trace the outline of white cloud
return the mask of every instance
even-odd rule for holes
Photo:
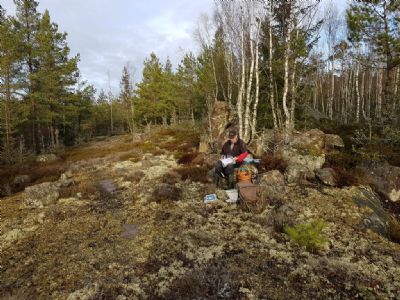
[[[94,84],[97,89],[108,89],[107,71],[110,72],[112,90],[117,92],[123,66],[128,62],[136,71],[135,78],[139,80],[144,59],[153,51],[164,61],[169,56],[174,66],[178,64],[185,51],[195,50],[196,44],[192,37],[198,16],[203,12],[212,12],[213,0],[173,0],[166,1],[156,0],[40,0],[39,11],[49,10],[52,20],[59,25],[59,29],[68,33],[68,43],[71,49],[71,55],[81,54],[81,61],[79,65],[84,79]],[[15,9],[12,0],[0,0],[0,4],[6,9],[9,14],[14,14]]]

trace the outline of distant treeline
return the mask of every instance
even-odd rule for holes
[[[400,73],[400,5],[398,1],[354,1],[348,8],[345,16],[340,16],[333,2],[322,7],[319,0],[263,1],[216,1],[213,17],[202,16],[195,36],[202,50],[196,55],[187,52],[176,69],[168,59],[164,64],[153,52],[144,62],[143,76],[139,83],[133,83],[129,65],[123,68],[118,96],[108,91],[99,91],[98,97],[94,88],[81,79],[77,64],[80,56],[70,57],[65,33],[60,32],[47,11],[42,14],[37,11],[38,2],[33,0],[14,0],[16,7],[15,18],[0,8],[0,153],[2,162],[10,163],[21,161],[28,154],[54,151],[62,145],[73,145],[93,136],[126,132],[134,133],[138,128],[150,124],[169,124],[184,121],[208,121],[215,101],[224,101],[228,103],[241,135],[248,142],[263,128],[273,127],[292,131],[295,127],[316,126],[318,120],[325,120],[330,124],[355,124],[361,131],[361,136],[371,139],[372,128],[378,127],[400,141],[399,132],[400,93],[399,89]]]

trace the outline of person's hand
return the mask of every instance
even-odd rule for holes
[[[233,159],[236,163],[238,158],[237,157],[233,157]]]

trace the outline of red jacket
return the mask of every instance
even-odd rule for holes
[[[247,157],[248,153],[246,146],[243,140],[239,139],[238,140],[235,144],[234,144],[232,148],[231,147],[232,142],[229,140],[223,145],[221,153],[222,155],[236,157],[236,162],[240,163],[241,162]]]

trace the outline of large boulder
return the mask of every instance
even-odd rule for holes
[[[344,142],[340,136],[332,134],[326,134],[317,128],[302,132],[294,132],[289,141],[289,146],[303,152],[314,155],[320,155],[329,151],[332,149],[344,147]],[[249,149],[258,156],[261,156],[268,153],[279,151],[288,146],[287,142],[285,142],[285,135],[282,130],[266,129],[249,145]]]
[[[400,167],[393,166],[386,163],[384,164],[367,166],[361,167],[364,171],[366,178],[367,182],[373,187],[375,191],[384,196],[391,201],[396,202],[400,201]]]
[[[337,185],[336,178],[336,172],[331,168],[323,168],[318,170],[317,171],[316,169],[315,174],[319,180],[320,179],[325,185],[331,186],[335,186]]]
[[[318,129],[311,129],[311,130],[299,133],[294,135],[291,144],[292,147],[297,149],[306,151],[311,154],[318,155],[324,153],[325,145],[325,133]]]
[[[36,208],[41,208],[56,202],[59,197],[59,189],[56,184],[50,182],[47,182],[36,185],[25,188],[24,199],[24,203],[28,206]]]
[[[284,139],[284,135],[282,131],[278,130],[270,129],[266,129],[261,132],[261,133],[257,138],[253,140],[253,142],[247,147],[257,156],[262,156],[268,153],[274,152],[279,149],[279,146],[284,144],[283,143]]]
[[[389,227],[390,221],[392,217],[383,207],[381,201],[379,197],[370,187],[361,186],[359,187],[352,187],[348,189],[352,197],[353,202],[360,207],[368,208],[368,210],[364,210],[363,217],[362,215],[363,220],[360,226],[363,227],[368,228],[384,236],[388,236],[389,232]]]
[[[276,170],[273,170],[266,173],[261,177],[260,182],[260,186],[263,186],[266,192],[267,192],[267,196],[270,203],[273,203],[280,202],[284,193],[285,181],[285,179],[283,175],[280,171]]]
[[[206,125],[211,127],[210,133],[203,134],[200,138],[199,152],[207,153],[208,152],[218,151],[222,146],[225,141],[226,129],[229,124],[229,104],[224,101],[217,101],[213,103],[213,107],[209,121],[209,124]]]
[[[305,167],[312,172],[313,172],[318,169],[322,168],[322,167],[325,162],[325,155],[323,154],[316,155],[305,153],[307,152],[302,152],[296,149],[286,148],[288,149],[283,149],[281,152],[281,156],[284,161],[288,164],[288,167],[292,165],[301,165]]]
[[[338,148],[342,148],[345,146],[344,143],[343,139],[338,135],[330,134],[325,134],[325,147],[328,149],[332,149],[336,147]]]
[[[315,175],[313,171],[312,171],[304,165],[300,164],[290,164],[287,168],[285,172],[285,177],[288,183],[303,183],[308,180],[311,180],[315,178]]]
[[[68,170],[68,171],[62,174],[61,175],[59,180],[57,184],[60,187],[66,187],[70,186],[75,183],[75,182],[73,178],[72,171]]]
[[[276,170],[273,170],[266,173],[262,176],[260,180],[260,184],[267,186],[284,186],[285,184],[285,180],[283,175],[280,171]]]

